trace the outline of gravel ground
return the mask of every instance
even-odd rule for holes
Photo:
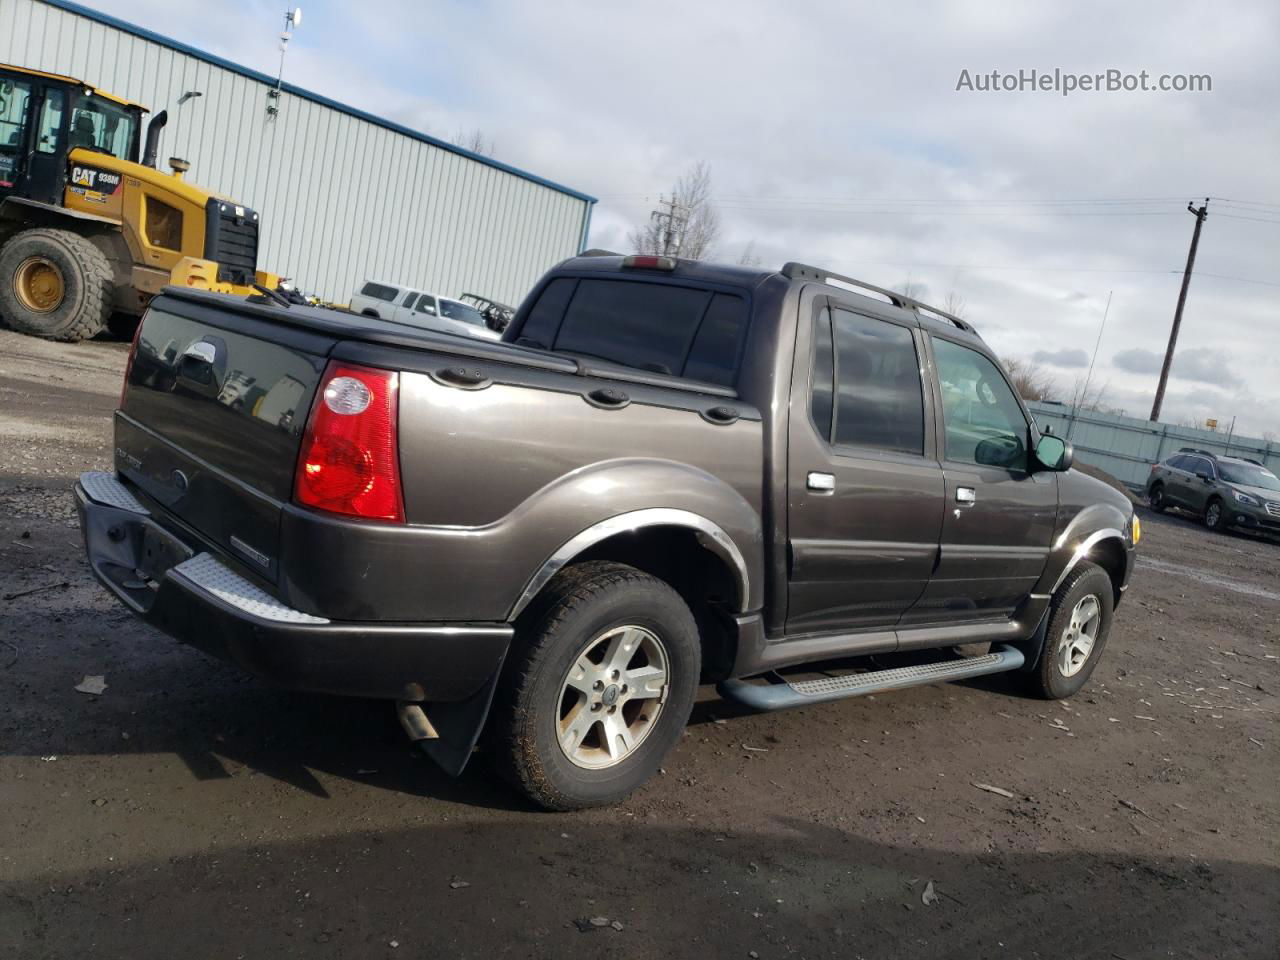
[[[1065,704],[1025,699],[1009,677],[912,690],[774,715],[746,715],[704,692],[688,732],[659,777],[620,807],[565,816],[533,812],[475,763],[459,781],[444,777],[405,740],[387,704],[276,692],[133,621],[88,576],[68,492],[78,472],[110,465],[110,419],[127,348],[113,341],[57,346],[0,332],[0,957],[644,957],[1268,958],[1280,956],[1280,575],[1280,545],[1207,533],[1187,518],[1146,516],[1141,559],[1100,667],[1083,695]],[[107,689],[95,697],[72,689],[87,675],[104,675]]]

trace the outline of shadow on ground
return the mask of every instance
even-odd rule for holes
[[[548,817],[542,830],[527,823],[437,827],[257,845],[86,872],[27,878],[0,888],[0,951],[23,957],[307,956],[312,957],[428,956],[595,957],[1073,957],[1145,958],[1152,957],[1275,958],[1278,941],[1275,899],[1280,870],[1229,862],[1110,857],[1085,853],[977,856],[875,844],[848,832],[780,819],[768,834],[718,835],[693,827],[662,827],[639,823],[589,824]],[[622,927],[580,929],[573,922],[596,917],[619,921]],[[927,906],[922,898],[929,880],[939,900]]]

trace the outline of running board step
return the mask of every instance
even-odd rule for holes
[[[940,682],[949,681],[1014,670],[1026,662],[1023,653],[1014,647],[1001,645],[983,656],[889,669],[846,676],[803,681],[760,684],[739,680],[726,680],[716,687],[721,696],[757,710],[766,711],[802,706]]]

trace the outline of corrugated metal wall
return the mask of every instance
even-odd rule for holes
[[[1228,443],[1228,434],[1082,410],[1073,416],[1070,406],[1041,403],[1028,403],[1039,427],[1049,425],[1059,437],[1069,437],[1073,444],[1077,459],[1106,471],[1133,489],[1142,489],[1148,479],[1151,464],[1159,462],[1185,446],[1219,454],[1256,459],[1274,471],[1280,471],[1280,444],[1249,437],[1231,436]]]
[[[192,162],[189,180],[258,209],[263,219],[259,267],[294,277],[304,289],[344,302],[359,282],[370,277],[420,286],[448,296],[473,291],[515,305],[548,266],[580,251],[591,200],[386,127],[285,89],[275,121],[266,119],[267,84],[165,44],[37,0],[0,0],[0,61],[72,76],[158,111],[168,107],[171,119],[162,137],[160,157],[179,156]],[[204,96],[176,109],[177,98],[186,90],[200,90]]]

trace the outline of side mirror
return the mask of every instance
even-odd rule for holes
[[[1020,468],[1025,465],[1025,447],[1015,440],[1004,437],[986,439],[977,444],[974,458],[976,463],[980,465],[1003,467],[1012,467],[1016,464]]]
[[[1035,450],[1036,458],[1043,467],[1050,470],[1064,472],[1070,469],[1073,463],[1074,454],[1072,445],[1061,438],[1047,434],[1040,437]]]
[[[1207,471],[1202,469],[1196,471],[1196,476],[1201,480],[1205,482],[1212,482],[1212,475]]]

